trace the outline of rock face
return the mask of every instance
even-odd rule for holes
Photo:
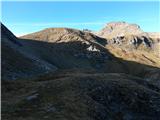
[[[158,33],[147,33],[142,31],[139,26],[135,24],[131,24],[124,22],[110,22],[112,23],[108,23],[103,29],[96,33],[99,36],[108,39],[109,43],[118,45],[122,45],[123,47],[132,48],[139,48],[139,46],[141,46],[140,49],[145,49],[153,48],[154,44],[157,43],[158,35]]]
[[[8,120],[72,120],[143,120],[158,120],[160,117],[160,82],[159,78],[160,74],[160,60],[157,53],[156,46],[158,42],[157,38],[153,39],[147,35],[143,34],[137,25],[131,25],[121,22],[123,23],[110,23],[107,30],[112,30],[120,28],[124,33],[133,31],[134,35],[115,35],[111,38],[103,38],[100,36],[95,35],[89,31],[83,31],[67,28],[50,28],[34,33],[17,38],[3,25],[1,33],[2,35],[2,118]]]
[[[152,49],[153,47],[153,40],[151,38],[144,36],[127,35],[119,37],[117,37],[111,38],[113,39],[108,40],[108,43],[118,45],[129,48],[140,49],[141,49],[141,50],[145,48]]]

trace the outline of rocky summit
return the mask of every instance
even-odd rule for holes
[[[137,34],[135,35],[143,33],[143,29],[142,31],[140,28],[141,27],[135,24],[131,24],[124,22],[109,22],[111,23],[107,23],[105,27],[104,25],[104,28],[96,33],[98,35],[106,38],[107,36],[107,38],[118,37],[123,36],[127,34]]]
[[[22,36],[18,38],[1,23],[1,37],[2,57],[1,61],[2,65],[2,93],[1,112],[3,120],[159,120],[160,116],[160,50],[160,40],[159,33],[151,33],[143,32],[138,25],[124,22],[111,22],[101,30],[95,33],[87,29],[83,30],[84,31],[68,28],[49,28],[33,33]]]

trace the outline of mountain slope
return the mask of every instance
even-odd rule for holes
[[[18,81],[16,80],[11,82],[3,81],[2,86],[2,118],[5,120],[41,120],[47,119],[48,120],[106,120],[143,120],[141,119],[150,120],[158,120],[160,116],[160,88],[159,88],[151,83],[142,79],[124,74],[116,73],[93,73],[95,72],[85,73],[78,72],[74,71],[63,71],[54,73],[52,78],[48,79],[45,78],[40,80],[29,81]]]
[[[31,78],[37,75],[37,76],[43,74],[47,73],[50,71],[54,71],[57,69],[56,67],[45,62],[32,55],[32,54],[25,50],[23,44],[2,24],[1,25],[1,39],[2,61],[2,79],[12,80],[13,79],[18,79]]]
[[[113,45],[107,39],[99,37],[91,33],[73,29],[65,28],[51,28],[17,38],[5,27],[2,24],[2,112],[1,112],[3,120],[70,120],[140,120],[144,119],[147,120],[158,120],[160,117],[160,82],[159,78],[160,69],[152,64],[151,65],[145,62],[147,65],[132,61],[128,61],[114,56],[115,52],[111,53],[109,49]],[[134,48],[130,50],[135,52]],[[146,50],[139,50],[142,52]],[[119,45],[116,45],[119,49]]]
[[[143,36],[139,38],[133,36],[128,37],[124,36],[123,38],[120,37],[111,39],[107,39],[99,37],[91,33],[73,29],[67,28],[50,28],[34,33],[30,34],[20,37],[22,42],[30,49],[33,49],[36,55],[38,54],[41,58],[55,65],[61,69],[70,69],[74,68],[85,69],[91,69],[98,72],[106,72],[113,73],[111,72],[120,73],[124,73],[141,76],[145,76],[148,72],[153,71],[158,71],[155,68],[147,67],[148,65],[156,67],[160,67],[159,59],[154,53],[153,55],[152,44],[153,44],[152,39],[148,39],[147,37]],[[128,45],[128,42],[134,40],[138,41],[137,46],[133,44]],[[111,42],[117,39],[118,43]],[[142,40],[146,42],[138,42]],[[145,66],[139,64],[147,64]],[[44,44],[38,44],[44,42]]]
[[[160,39],[158,35],[160,33],[147,33],[142,31],[139,26],[135,24],[131,24],[124,22],[110,22],[112,23],[108,23],[102,30],[97,33],[96,34],[101,37],[106,38],[108,43],[105,47],[108,48],[109,51],[117,57],[121,58],[125,60],[133,61],[144,64],[153,66],[160,67],[160,56],[159,58],[160,51],[159,53],[160,49],[159,43],[160,43],[159,39]]]
[[[75,68],[84,69],[88,69],[101,72],[105,71],[112,72],[125,72],[125,69],[123,69],[121,64],[120,64],[118,59],[117,59],[104,48],[104,45],[107,44],[105,39],[101,38],[98,37],[90,33],[72,29],[66,28],[49,28],[51,29],[46,29],[39,32],[38,32],[24,36],[21,37],[21,40],[25,46],[29,46],[29,49],[34,49],[35,52],[43,59],[51,63],[55,64],[58,68],[63,69],[71,69]],[[120,67],[117,68],[111,67],[113,65],[115,65],[114,64]],[[110,67],[105,67],[109,65]]]

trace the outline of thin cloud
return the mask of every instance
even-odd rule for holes
[[[66,26],[66,25],[68,26],[73,25],[71,26],[78,25],[102,25],[106,23],[102,22],[85,22],[71,23],[66,23],[55,22],[51,23],[8,23],[8,25],[15,26]]]
[[[15,33],[16,37],[19,37],[25,35],[30,33]]]
[[[125,1],[129,2],[133,2],[133,1],[137,2],[146,1],[144,2],[149,1],[160,1],[158,0],[0,0],[3,2],[7,1],[8,2],[14,2],[12,1],[21,2],[121,2]]]

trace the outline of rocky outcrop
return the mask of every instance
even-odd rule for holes
[[[112,45],[116,45],[121,46],[125,48],[132,49],[147,50],[147,49],[150,50],[154,49],[154,42],[151,38],[144,36],[128,35],[124,35],[126,36],[117,37],[111,38],[113,39],[108,39],[108,43]]]
[[[153,48],[155,42],[156,45],[159,36],[158,33],[147,33],[142,31],[139,26],[135,24],[131,24],[124,22],[110,22],[112,23],[108,23],[103,29],[96,33],[99,36],[108,39],[109,43],[113,44],[122,45],[123,45],[124,48],[127,44],[129,49],[130,46],[132,49],[133,45],[136,49],[139,46],[144,46],[144,48]]]
[[[160,37],[159,33],[148,33],[141,30],[140,26],[136,25],[137,24],[132,24],[124,22],[110,22],[112,23],[108,23],[103,29],[96,33],[95,34],[99,36],[107,39],[109,43],[114,44],[123,45],[123,47],[125,47],[127,43],[128,47],[130,45],[132,48],[134,45],[136,49],[138,45],[139,47],[140,45],[145,46],[149,48],[153,48],[153,46],[157,44],[160,38]]]
[[[160,49],[159,42],[159,34],[157,33],[148,33],[141,30],[140,26],[139,26],[135,24],[131,24],[124,22],[110,22],[112,23],[108,23],[103,29],[96,33],[94,33],[100,37],[105,38],[108,44],[105,46],[110,52],[116,56],[126,60],[135,61],[139,63],[147,64],[150,65],[158,67],[160,67],[160,62],[159,64],[160,59],[159,54],[159,47]]]

